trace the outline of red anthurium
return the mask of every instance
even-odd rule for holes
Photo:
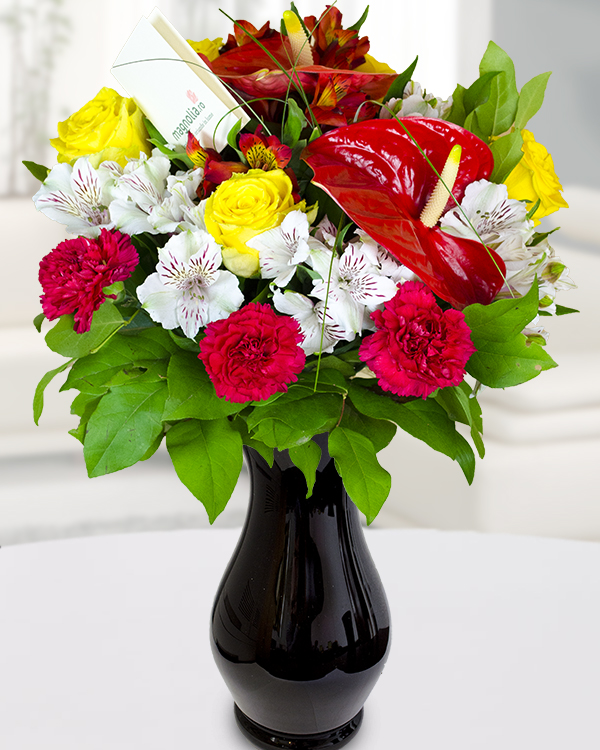
[[[440,174],[453,146],[461,146],[462,155],[453,191],[454,196],[460,203],[467,185],[476,180],[488,178],[493,168],[493,158],[489,147],[471,133],[456,125],[438,119],[402,118],[402,124],[394,120],[372,120],[339,128],[324,135],[308,145],[301,156],[315,172],[313,182],[331,196],[357,225],[414,272],[440,297],[459,310],[472,303],[490,304],[502,286],[505,265],[499,256],[481,243],[445,234],[438,226],[428,227],[419,218],[438,181],[437,176],[402,125],[406,128]],[[450,198],[446,208],[455,203]]]

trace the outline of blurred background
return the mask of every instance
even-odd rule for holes
[[[562,294],[558,301],[582,313],[544,321],[551,333],[548,350],[560,367],[517,389],[482,393],[487,456],[478,465],[473,485],[468,487],[457,464],[401,433],[380,457],[393,476],[392,493],[375,525],[416,526],[600,540],[600,378],[600,351],[595,280],[600,277],[600,236],[596,219],[600,205],[600,142],[598,138],[600,51],[595,39],[600,23],[600,6],[596,0],[426,0],[415,2],[373,0],[362,33],[369,35],[372,55],[400,72],[419,54],[415,78],[429,91],[446,99],[459,81],[467,87],[478,75],[478,62],[491,38],[515,60],[518,88],[538,73],[553,70],[543,109],[528,126],[551,152],[570,207],[548,218],[548,225],[563,227],[553,245],[579,288]],[[161,449],[151,460],[114,475],[87,480],[79,443],[66,433],[77,421],[69,415],[70,393],[58,393],[60,377],[47,389],[45,410],[39,428],[33,424],[31,406],[35,386],[42,375],[62,361],[48,349],[30,321],[39,311],[38,262],[65,237],[62,227],[36,212],[30,198],[38,188],[21,164],[22,158],[52,166],[56,156],[47,139],[56,135],[56,125],[92,98],[103,85],[118,88],[109,68],[140,17],[157,5],[187,39],[226,37],[233,25],[219,10],[260,27],[269,18],[275,27],[289,3],[277,0],[18,0],[0,0],[0,254],[2,289],[0,301],[0,545],[118,531],[208,526],[204,509],[177,480],[166,451]],[[244,472],[230,504],[216,525],[233,526],[242,524],[249,485]],[[353,24],[364,11],[364,0],[339,0],[346,27]],[[324,3],[298,0],[302,14],[321,14]]]

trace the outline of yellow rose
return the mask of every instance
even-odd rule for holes
[[[365,63],[355,69],[359,72],[363,72],[377,74],[397,75],[396,71],[392,69],[385,63],[379,61],[369,54],[365,54]]]
[[[143,114],[132,99],[121,97],[115,90],[105,87],[89,102],[65,121],[58,123],[58,137],[49,141],[59,151],[58,162],[70,162],[82,156],[95,155],[93,160],[95,167],[102,161],[113,160],[125,167],[127,157],[139,158],[141,151],[150,156],[152,148],[147,139],[148,135],[143,122]]]
[[[508,197],[517,200],[524,200],[533,205],[540,199],[540,204],[534,216],[535,224],[539,223],[539,219],[552,213],[562,207],[569,207],[560,193],[562,187],[555,172],[552,157],[543,145],[536,142],[533,135],[530,131],[523,129],[523,157],[519,163],[508,176],[505,181],[508,191]]]
[[[195,42],[191,40],[187,40],[196,53],[205,55],[209,61],[215,60],[219,55],[219,50],[223,45],[223,38],[218,38],[211,40],[207,38],[199,42]]]
[[[265,171],[258,169],[252,169],[245,173],[234,173],[231,178],[221,184],[209,198],[205,208],[205,223],[208,231],[223,248],[223,260],[226,267],[236,275],[247,278],[259,272],[259,254],[257,250],[247,246],[247,242],[256,236],[281,224],[286,215],[293,210],[305,210],[305,201],[295,205],[292,195],[293,187],[290,178],[280,169]]]

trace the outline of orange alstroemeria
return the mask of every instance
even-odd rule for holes
[[[275,135],[265,136],[261,133],[262,128],[260,125],[256,130],[254,134],[241,134],[239,140],[239,146],[251,169],[260,169],[267,171],[278,168],[282,169],[286,167],[291,158],[292,152],[290,147],[281,143],[281,142]]]
[[[223,161],[219,153],[212,149],[204,149],[192,133],[188,131],[188,141],[186,147],[186,153],[195,167],[204,169],[203,180],[198,187],[197,194],[200,199],[207,198],[217,186],[230,178],[233,173],[242,173],[248,171],[248,167],[240,162],[233,162]]]

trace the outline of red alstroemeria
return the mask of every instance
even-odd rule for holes
[[[262,135],[262,126],[259,125],[254,134],[241,134],[239,140],[239,146],[251,169],[262,169],[266,171],[279,168],[284,169],[288,164],[292,156],[292,152],[290,147],[281,143],[281,142],[275,135],[267,136]]]
[[[254,35],[247,22],[240,22],[248,32],[257,38],[269,54],[236,26],[236,35],[240,36],[240,42],[231,36],[223,52],[212,62],[205,61],[216,75],[248,98],[268,97],[283,99],[290,89],[290,75],[303,88],[309,101],[314,97],[321,76],[330,77],[334,72],[340,82],[344,78],[346,97],[337,104],[339,110],[346,115],[342,120],[344,125],[353,118],[359,104],[369,98],[375,100],[383,98],[396,75],[378,74],[353,70],[364,63],[370,45],[367,37],[359,38],[357,31],[341,29],[341,13],[335,8],[329,7],[319,20],[312,16],[304,19],[305,25],[312,35],[310,48],[314,64],[291,65],[295,59],[289,39],[265,27],[259,31],[261,37]],[[276,112],[282,105],[277,101],[253,102],[253,108],[271,120],[276,119]],[[329,124],[330,112],[325,108],[323,113],[318,109],[316,119],[324,124]],[[360,113],[361,120],[368,116],[364,106]],[[325,119],[319,120],[322,113]],[[358,95],[363,97],[357,102]],[[352,94],[357,96],[347,99]]]
[[[197,194],[200,199],[207,198],[217,186],[231,177],[234,172],[247,172],[249,168],[240,162],[233,162],[223,161],[219,153],[212,149],[204,149],[192,133],[188,131],[188,141],[186,147],[186,153],[196,168],[200,167],[204,168],[204,174],[202,183],[198,187]]]
[[[459,309],[473,303],[490,304],[502,286],[505,266],[501,258],[481,243],[445,234],[439,227],[426,227],[420,219],[421,213],[439,180],[412,138],[418,143],[437,171],[441,173],[451,149],[456,144],[463,149],[453,194],[460,203],[467,185],[476,180],[488,178],[493,168],[493,158],[489,147],[471,133],[456,125],[438,119],[402,118],[402,124],[394,120],[373,120],[343,127],[325,134],[308,145],[301,156],[315,172],[313,182],[331,196],[357,225],[419,276],[437,295]],[[455,203],[450,199],[446,209]]]

